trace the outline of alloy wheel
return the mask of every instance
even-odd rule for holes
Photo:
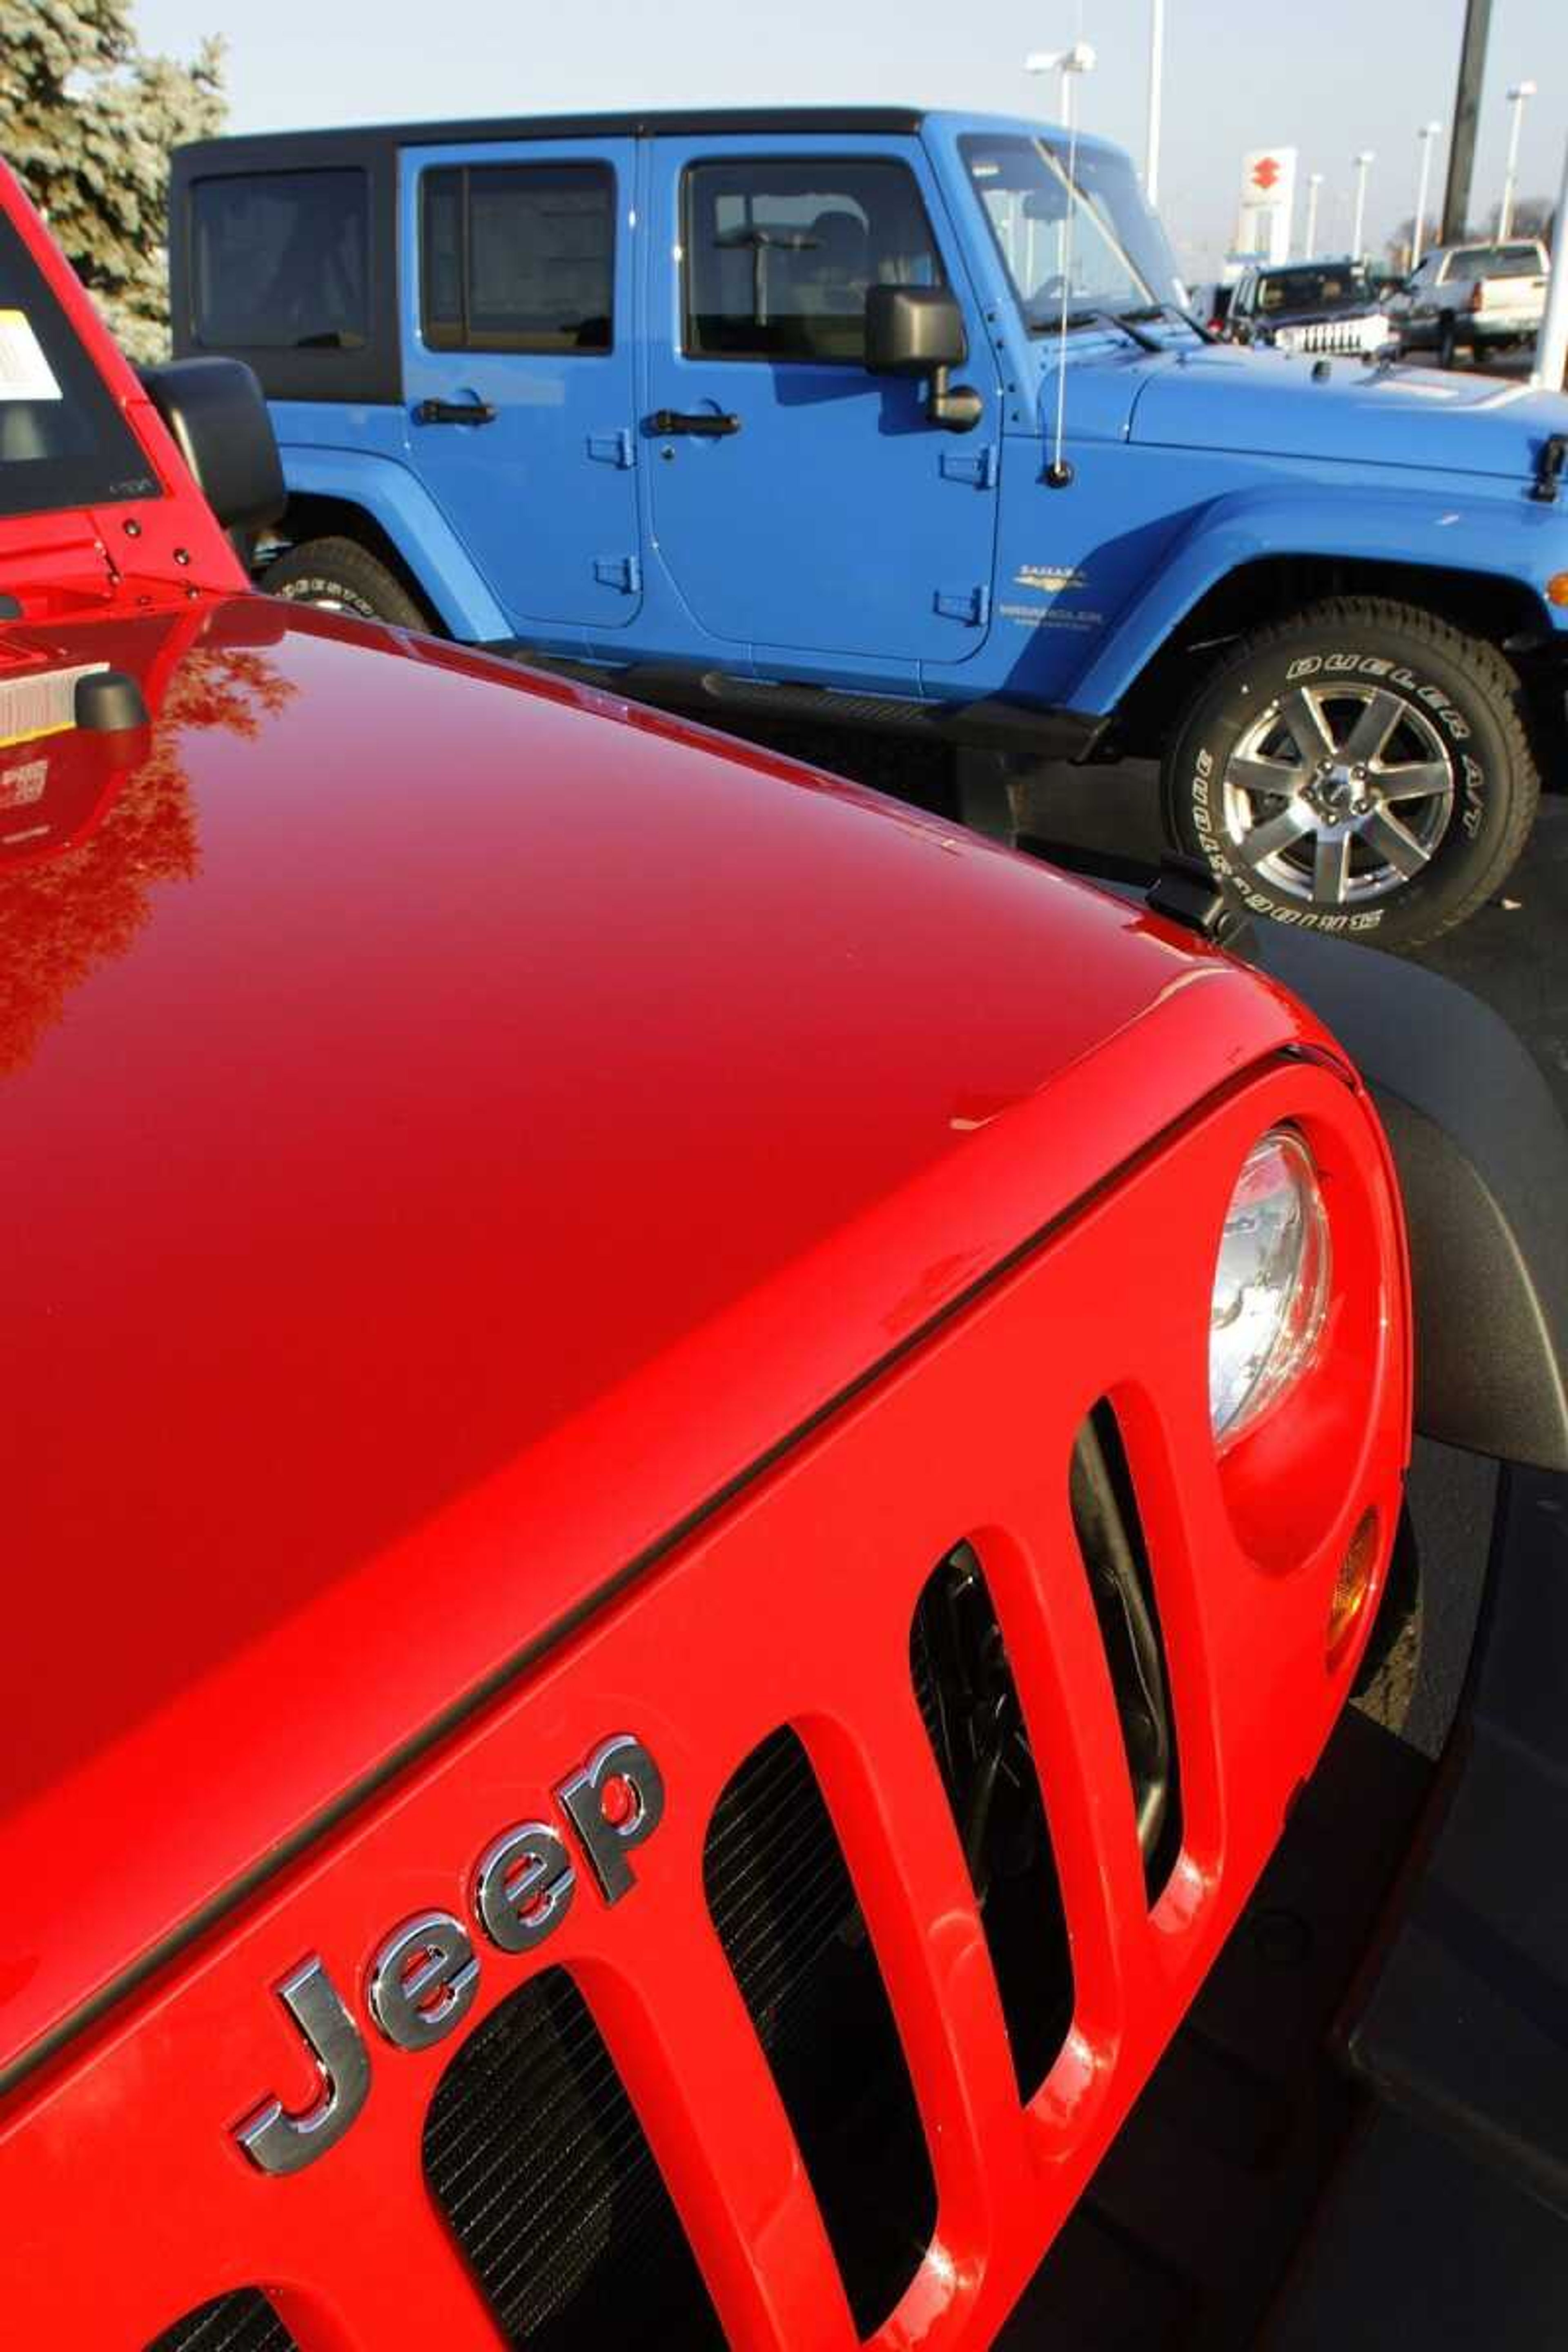
[[[1381,685],[1337,682],[1331,686],[1293,686],[1260,714],[1236,743],[1222,778],[1222,816],[1228,840],[1243,864],[1277,892],[1305,904],[1347,908],[1382,899],[1420,877],[1448,831],[1457,783],[1454,758],[1431,719],[1416,707]]]

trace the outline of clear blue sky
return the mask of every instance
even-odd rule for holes
[[[518,0],[136,0],[136,17],[147,46],[183,53],[207,31],[226,39],[232,128],[247,130],[414,117],[709,103],[860,100],[1047,112],[1057,86],[1023,76],[1026,51],[1062,45],[1081,30],[1100,54],[1084,95],[1086,124],[1143,152],[1149,0],[1005,0],[956,11],[948,0],[905,0],[900,8],[857,6],[854,0],[790,0],[758,10],[742,0],[586,0],[539,8]],[[1373,245],[1414,211],[1419,122],[1449,116],[1464,0],[1169,0],[1161,208],[1194,277],[1212,275],[1233,228],[1242,152],[1267,144],[1297,144],[1303,172],[1322,171],[1319,246],[1349,244],[1353,152],[1372,148],[1367,229]],[[1499,194],[1504,165],[1508,85],[1527,77],[1541,86],[1525,116],[1521,194],[1556,194],[1568,124],[1568,0],[1496,0],[1474,195],[1477,215]],[[1433,171],[1439,188],[1446,142]]]

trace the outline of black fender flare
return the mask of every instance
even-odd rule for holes
[[[1421,1433],[1477,1453],[1547,1470],[1568,1471],[1568,1129],[1534,1060],[1508,1024],[1464,988],[1417,966],[1347,941],[1261,922],[1234,949],[1306,1003],[1345,1049],[1367,1084],[1387,1132],[1400,1178],[1410,1236],[1416,1340],[1415,1423]]]

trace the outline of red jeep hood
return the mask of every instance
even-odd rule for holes
[[[242,596],[182,614],[25,635],[30,664],[104,659],[138,673],[159,716],[152,740],[62,733],[0,751],[0,1192],[4,1192],[5,1642],[0,1651],[1,2070],[26,2055],[507,1666],[1216,1082],[1296,1033],[1284,999],[1118,903],[855,788],[480,657]]]

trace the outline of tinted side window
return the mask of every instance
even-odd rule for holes
[[[686,174],[684,195],[685,351],[691,356],[847,363],[864,362],[866,295],[873,284],[939,286],[945,278],[916,183],[906,166],[893,162],[804,158],[784,162],[742,160],[694,166]]]
[[[434,168],[422,182],[422,327],[430,348],[555,353],[601,353],[612,349],[615,251],[615,175],[608,166],[594,163]]]
[[[215,349],[360,349],[369,331],[369,203],[365,174],[356,169],[232,175],[199,181],[192,185],[192,332],[196,344]]]

